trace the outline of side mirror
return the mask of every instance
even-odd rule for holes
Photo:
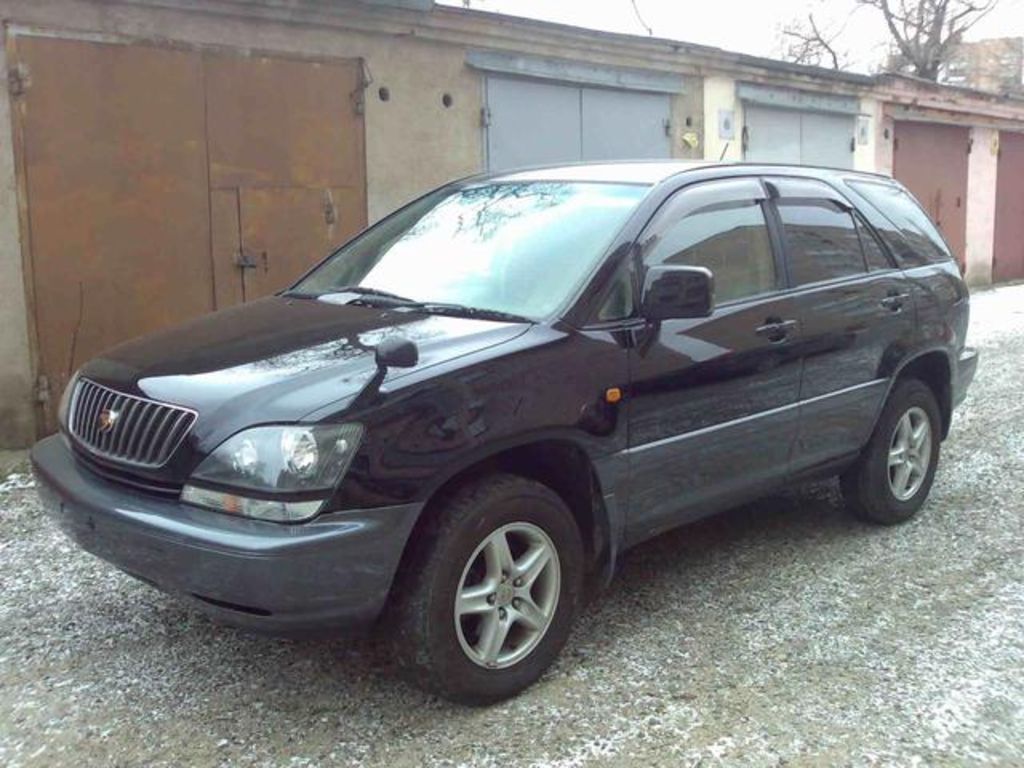
[[[378,368],[383,371],[389,368],[407,368],[414,367],[418,362],[418,348],[414,342],[406,338],[392,337],[380,342],[375,350],[375,361]]]
[[[707,317],[711,314],[714,303],[714,280],[712,272],[704,267],[682,266],[653,266],[648,269],[645,276],[641,309],[641,314],[648,320],[678,319]]]

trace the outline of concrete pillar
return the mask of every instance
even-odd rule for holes
[[[888,172],[879,168],[879,144],[884,142],[884,116],[881,102],[871,98],[862,98],[860,104],[860,113],[857,117],[854,160],[854,170],[869,172]]]
[[[993,128],[973,127],[971,131],[972,146],[969,158],[966,220],[966,280],[973,285],[986,285],[992,282],[995,229],[995,213],[999,142],[999,131]]]
[[[876,127],[875,162],[875,172],[890,176],[893,176],[894,162],[894,140],[895,122],[893,118],[882,111],[881,116]]]
[[[704,78],[704,160],[717,162],[718,160],[739,161],[743,160],[742,141],[743,114],[742,105],[736,96],[736,83],[732,78],[713,76]],[[731,138],[722,135],[720,119],[723,113],[731,117]]]
[[[7,88],[0,89],[0,449],[25,447],[35,439],[34,383],[20,236],[17,186],[13,148],[11,104]],[[5,58],[0,55],[0,84],[7,85],[7,72]]]

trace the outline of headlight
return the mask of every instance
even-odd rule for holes
[[[345,473],[358,447],[364,429],[357,424],[338,425],[295,425],[258,427],[243,431],[228,439],[203,461],[183,489],[181,497],[185,502],[258,519],[293,522],[307,519],[315,515]]]

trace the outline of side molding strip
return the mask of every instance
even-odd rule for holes
[[[796,402],[748,416],[713,425],[682,434],[635,446],[625,449],[624,454],[634,454],[671,444],[680,441],[687,440],[772,416],[778,415],[801,407],[817,403],[873,387],[887,384],[889,380],[884,378],[874,380],[804,400]]]

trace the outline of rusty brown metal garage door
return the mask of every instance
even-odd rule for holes
[[[966,240],[966,218],[969,141],[969,131],[966,127],[906,121],[896,121],[894,136],[894,176],[915,195],[942,231],[960,264],[964,264]]]
[[[997,177],[993,279],[998,281],[1024,280],[1024,134],[1001,132]]]
[[[359,61],[315,61],[233,56],[152,46],[99,43],[30,36],[9,37],[9,56],[26,86],[15,102],[29,277],[39,369],[53,394],[41,413],[43,430],[53,430],[57,396],[77,365],[116,343],[283,287],[366,223],[364,138],[362,118],[352,99],[362,84]]]
[[[366,225],[364,136],[362,119],[355,111],[352,97],[361,88],[361,69],[356,62],[308,62],[264,57],[248,59],[207,54],[205,60],[212,216],[216,254],[218,307],[263,296],[287,286],[334,247]]]

